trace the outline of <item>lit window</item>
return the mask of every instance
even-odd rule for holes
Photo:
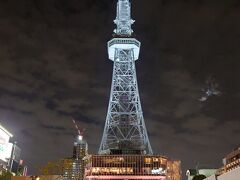
[[[151,158],[145,158],[145,163],[147,164],[151,164]]]

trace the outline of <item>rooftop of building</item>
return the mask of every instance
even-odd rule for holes
[[[226,158],[227,159],[231,158],[237,155],[240,155],[240,146],[236,148],[232,151],[232,152],[227,155]],[[240,157],[239,156],[239,158],[240,158]]]

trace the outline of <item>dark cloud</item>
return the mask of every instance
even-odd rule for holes
[[[87,129],[84,133],[90,147],[90,151],[96,153],[100,142],[106,115],[111,82],[112,62],[107,59],[107,51],[106,42],[111,38],[116,1],[112,0],[71,0],[67,1],[61,0],[6,0],[0,2],[0,115],[1,123],[14,133],[15,137],[22,149],[22,157],[30,167],[31,172],[36,172],[39,166],[49,161],[71,156],[74,137],[77,133],[71,121],[72,117],[76,119],[81,129]],[[183,172],[188,168],[195,167],[196,163],[217,167],[221,165],[221,158],[239,143],[236,139],[240,138],[239,127],[240,87],[239,83],[240,71],[240,55],[239,51],[240,43],[240,6],[237,0],[174,0],[170,1],[160,0],[140,0],[132,2],[133,16],[137,20],[134,26],[137,38],[142,42],[142,49],[140,59],[137,63],[137,69],[140,93],[146,123],[152,145],[155,153],[163,154],[183,161]],[[210,75],[214,76],[219,85],[223,96],[210,98],[206,103],[198,102],[199,98],[205,85],[205,81]]]
[[[62,131],[66,130],[66,128],[59,126],[53,126],[49,125],[51,126],[42,124],[41,127],[47,129],[51,130]]]
[[[20,113],[26,115],[30,115],[33,113],[29,111],[27,111],[19,110],[13,107],[1,105],[0,107],[1,109],[10,111]]]

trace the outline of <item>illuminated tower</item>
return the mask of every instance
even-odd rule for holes
[[[143,116],[143,114],[139,94],[137,81],[135,61],[138,60],[141,43],[131,36],[133,32],[131,25],[135,22],[131,18],[131,5],[129,0],[118,0],[117,9],[117,16],[114,22],[117,26],[114,32],[114,36],[108,43],[108,51],[109,59],[113,61],[113,70],[111,91],[108,109],[104,131],[101,143],[99,150],[99,154],[114,154],[113,152],[121,154],[131,154],[135,152],[142,154],[152,154],[152,149],[148,137]]]
[[[153,154],[151,146],[149,142],[142,111],[138,89],[135,62],[139,58],[140,42],[135,39],[132,35],[133,31],[131,27],[134,22],[131,18],[131,8],[129,0],[118,0],[117,9],[117,16],[115,21],[114,21],[117,27],[114,31],[114,38],[108,42],[108,49],[109,59],[113,61],[113,70],[111,91],[104,131],[99,151],[97,155],[91,155],[87,157],[87,162],[85,170],[85,176],[86,180],[170,180],[180,180],[180,161],[175,161],[163,156]]]

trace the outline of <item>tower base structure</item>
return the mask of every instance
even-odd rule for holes
[[[180,168],[181,164],[180,161],[173,161],[166,157],[157,155],[124,155],[118,154],[120,155],[93,155],[89,156],[88,164],[86,165],[85,174],[85,179],[88,180],[147,180],[181,180],[181,172]]]

